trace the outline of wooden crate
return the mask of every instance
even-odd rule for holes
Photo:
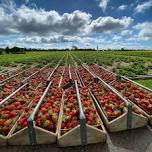
[[[131,101],[129,99],[129,103],[130,102],[136,106],[143,114],[144,115],[140,115],[140,117],[138,121],[143,121],[143,124],[145,121],[145,123],[144,127],[148,122],[149,120],[149,122],[152,126],[152,115],[150,115],[146,112],[140,107]],[[141,119],[143,120],[140,120]],[[137,127],[136,126],[136,128],[137,128]]]
[[[133,117],[132,128],[136,128],[144,126],[147,124],[147,120],[146,117],[147,117],[151,125],[152,123],[152,115],[147,114],[144,110],[134,103],[128,99],[127,100],[137,107],[139,107],[138,109],[144,113],[144,117],[143,115],[140,115],[133,113]],[[124,80],[128,80],[129,81],[133,84],[141,88],[148,93],[152,93],[152,90],[132,80],[126,77],[122,76],[120,77],[124,79]],[[116,74],[108,70],[103,67],[96,64],[100,68],[114,75],[114,76],[118,76]]]
[[[47,144],[56,143],[57,139],[57,130],[55,133],[51,132],[39,127],[35,126],[34,127],[36,135],[36,140],[37,144]]]
[[[29,136],[28,127],[26,127],[14,133],[15,130],[17,126],[17,122],[12,129],[11,132],[8,137],[8,144],[11,145],[30,145],[30,141]],[[46,144],[55,143],[57,139],[57,135],[58,129],[57,129],[55,133],[48,131],[35,125],[35,122],[34,124],[34,128],[36,136],[36,140],[37,144]],[[58,124],[57,123],[57,128],[58,128]]]
[[[8,144],[11,145],[28,145],[30,144],[29,139],[28,131],[28,127],[23,128],[20,130],[16,132],[15,131],[16,127],[17,129],[17,122],[21,117],[22,119],[22,116],[26,113],[24,112],[23,112],[14,125],[9,134],[8,139]],[[30,107],[32,106],[32,102],[29,102],[31,103],[27,106]]]
[[[147,118],[141,108],[140,108],[136,105],[133,103],[131,104],[136,107],[139,111],[140,111],[145,115],[140,114],[139,114],[132,112],[132,129],[146,126],[148,123],[148,118]]]
[[[124,80],[128,80],[129,81],[136,86],[137,86],[142,89],[146,92],[152,94],[152,90],[134,81],[126,77],[122,76],[121,76]],[[128,99],[127,98],[128,101],[135,105],[137,106],[135,107],[139,107],[137,108],[141,110],[139,111],[142,111],[144,115],[144,120],[145,118],[146,117],[147,117],[149,121],[149,122],[152,126],[152,115],[149,114],[143,109],[138,105],[136,105],[138,104],[134,102]],[[143,119],[142,117],[141,119]]]
[[[58,142],[59,146],[63,147],[72,146],[76,146],[81,145],[80,132],[80,125],[78,125],[78,126],[72,129],[68,132],[62,135],[61,134],[61,130],[59,130],[58,137]],[[105,142],[107,137],[105,128],[101,124],[102,130],[96,128],[89,125],[86,125],[87,133],[87,144],[91,144],[96,143]]]
[[[57,138],[59,146],[63,147],[72,146],[76,146],[81,145],[80,130],[80,124],[74,128],[70,130],[62,135],[61,125],[62,121],[63,111],[63,107],[62,110],[60,114],[59,120],[58,133],[58,138]],[[87,140],[87,144],[91,144],[95,143],[106,142],[107,136],[107,134],[104,126],[101,122],[100,128],[102,129],[95,128],[97,127],[91,126],[86,124]],[[100,121],[102,122],[101,119]],[[64,105],[64,102],[63,103]]]
[[[58,118],[58,120],[56,128],[56,132],[54,133],[46,130],[35,125],[34,126],[35,131],[36,135],[36,138],[37,144],[47,144],[56,143],[57,141],[57,137],[59,129],[60,121],[60,119],[63,107],[63,100],[64,92],[62,95],[62,99],[60,108],[60,112]]]
[[[61,112],[63,99],[60,100],[62,100],[61,103],[59,115],[57,124],[56,128],[56,132],[52,132],[37,126],[36,125],[34,121],[33,120],[34,125],[34,129],[36,137],[36,143],[39,144],[47,144],[56,143],[57,139],[58,130],[59,120],[60,114]],[[63,97],[64,92],[62,95]]]
[[[4,145],[3,146],[7,145],[7,136],[0,135],[0,145]]]
[[[21,117],[22,119],[22,117],[25,113],[24,111],[17,120],[13,127],[12,128],[8,136],[8,144],[11,145],[28,145],[30,144],[29,139],[28,131],[28,127],[23,128],[20,130],[16,132],[15,131],[16,127],[17,129],[17,122]],[[32,105],[32,100],[31,100],[28,106],[26,106],[30,108]]]
[[[128,129],[127,124],[127,117],[128,111],[126,107],[124,107],[123,111],[125,112],[122,115],[111,121],[108,120],[103,109],[102,108],[99,104],[95,97],[93,97],[95,103],[99,112],[99,113],[101,116],[109,132],[115,132],[119,131],[126,130]],[[132,113],[132,127],[130,129],[142,127],[147,125],[148,121],[148,120],[145,116],[137,114],[133,112]],[[142,110],[137,106],[132,103],[140,112]]]
[[[108,131],[113,132],[115,132],[125,130],[127,129],[127,112],[128,112],[127,108],[124,108],[123,111],[124,113],[122,115],[111,121],[109,121],[105,114],[105,113],[100,105],[97,100],[91,92],[91,94],[95,104],[102,119],[105,125],[108,130]]]
[[[7,136],[0,135],[0,145],[7,145],[8,144],[8,140],[11,133],[13,129],[15,124],[14,124],[11,129]],[[18,120],[17,118],[16,121]]]
[[[28,127],[26,127],[12,134],[8,137],[8,144],[11,145],[30,145],[28,133]],[[16,125],[15,125],[12,131],[13,133],[16,127]]]

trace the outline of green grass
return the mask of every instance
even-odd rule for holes
[[[8,54],[0,55],[0,65],[12,65],[14,63],[23,63],[27,64],[36,63],[45,63],[53,61],[55,63],[57,63],[61,57],[65,55],[67,53],[65,52],[43,52],[39,51],[41,52],[28,52],[25,54]]]
[[[114,61],[116,62],[120,62],[121,61],[130,63],[131,62],[152,62],[152,51],[148,51],[144,53],[143,51],[125,51],[127,52],[121,51],[116,52],[118,51],[113,52],[115,51],[104,51],[104,52],[102,51],[98,52],[96,51],[92,52],[88,51],[84,52],[76,51],[74,52],[71,53],[73,54],[79,58],[84,62],[89,63],[94,63],[95,61],[100,64],[111,64],[111,66]]]
[[[152,51],[107,51],[106,54],[111,54],[112,53],[114,55],[118,55],[131,56],[143,57],[152,58]]]
[[[90,63],[94,63],[95,61],[102,64],[102,63],[107,64],[111,64],[115,61],[116,62],[124,61],[125,62],[146,62],[151,61],[152,63],[152,51],[145,51],[147,52],[139,51],[114,51],[110,51],[98,52],[96,51],[92,52],[88,51],[84,52],[76,51],[74,51],[70,53],[73,54],[74,54],[84,62]],[[57,59],[66,54],[66,52],[56,51],[58,52],[44,52],[41,51],[37,52],[28,52],[25,54],[8,54],[0,55],[0,64],[8,64],[13,62],[18,63],[24,63],[42,62],[49,61]]]
[[[152,89],[152,79],[147,79],[149,80],[136,80],[136,82],[137,82],[151,89]]]

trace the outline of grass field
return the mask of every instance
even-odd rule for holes
[[[82,60],[84,62],[90,63],[99,62],[97,63],[111,64],[114,62],[121,62],[119,61],[128,62],[140,62],[138,61],[147,62],[152,62],[152,51],[142,52],[141,50],[140,52],[138,51],[117,51],[118,52],[110,51],[98,52],[96,51],[92,52],[88,51],[86,52],[74,51],[69,54],[72,54],[76,56]],[[39,51],[41,52],[28,52],[25,54],[8,54],[0,55],[0,65],[14,62],[18,63],[21,62],[29,63],[34,62],[42,62],[54,60],[57,58],[59,58],[67,53],[65,52],[45,52]]]
[[[99,52],[95,51],[97,52],[74,52],[72,53],[81,59],[85,62],[93,63],[96,62],[106,64],[110,64],[111,66],[113,62],[119,62],[121,61],[129,63],[132,62],[152,62],[152,51],[146,52],[144,53],[140,51],[141,52],[137,51],[138,52],[129,51],[131,52],[127,51],[129,52],[120,51],[116,52],[112,51],[103,52]]]
[[[136,80],[136,82],[137,82],[151,89],[152,89],[152,79],[147,79],[149,80]]]
[[[10,54],[0,55],[0,65],[12,64],[13,63],[24,63],[29,64],[37,62],[40,63],[45,63],[49,62],[54,61],[54,62],[61,58],[61,57],[67,53],[64,52],[28,52],[25,54]]]

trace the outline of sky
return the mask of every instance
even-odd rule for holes
[[[0,0],[0,47],[4,48],[8,46],[11,47],[16,46],[20,47],[33,48],[71,48],[72,46],[76,46],[82,48],[97,48],[104,49],[118,49],[123,48],[130,49],[152,49],[152,0]]]

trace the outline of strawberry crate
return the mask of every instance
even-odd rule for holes
[[[24,68],[26,67],[22,68],[24,67],[20,68],[17,68],[12,70],[0,75],[0,83],[3,83],[16,76],[20,74],[25,73],[23,72],[27,70],[25,69]]]
[[[16,133],[14,136],[13,132],[17,130],[13,130],[16,129],[16,126],[18,122],[17,120],[21,118],[23,115],[24,113],[25,115],[25,110],[30,106],[29,103],[31,103],[32,100],[36,94],[37,89],[42,85],[45,87],[46,87],[46,82],[44,78],[44,80],[42,79],[41,83],[39,83],[39,79],[37,79],[33,80],[37,83],[37,87],[35,88],[36,87],[31,84],[34,82],[30,81],[28,85],[27,82],[25,86],[27,86],[28,86],[28,89],[25,89],[27,88],[23,86],[24,89],[21,90],[21,95],[18,92],[18,90],[16,91],[12,94],[6,98],[1,102],[1,104],[5,102],[11,98],[12,97],[11,101],[14,100],[21,101],[17,98],[19,97],[23,94],[23,98],[25,93],[26,94],[30,97],[26,100],[27,104],[20,105],[21,111],[22,112],[18,114],[15,118],[15,121],[14,119],[12,126],[11,124],[11,129],[7,135],[7,137],[9,144],[24,144],[24,141],[22,141],[23,138],[20,140],[18,139],[21,139],[16,137],[25,137],[23,135],[25,130],[26,133],[26,129],[24,130],[24,129],[20,131],[14,132]],[[46,72],[50,73],[50,68],[48,69],[45,68]],[[15,98],[13,98],[13,94],[14,95],[18,96]],[[21,134],[22,134],[22,136],[17,136]],[[43,76],[47,74],[42,74],[44,75],[40,75]],[[43,90],[38,90],[41,91]]]
[[[149,119],[150,124],[152,124],[152,90],[141,85],[125,77],[121,77],[121,79],[119,79],[111,84],[115,89],[131,103],[134,103],[134,105],[138,106],[144,115],[145,116]]]
[[[105,91],[103,95],[99,97],[99,96],[96,95],[96,92],[92,91],[91,90],[92,97],[102,118],[107,128],[110,132],[115,132],[130,129],[135,128],[142,127],[147,125],[148,120],[143,114],[139,107],[138,107],[135,105],[133,105],[133,110],[129,116],[127,107],[124,102],[123,99],[121,99],[111,91]],[[118,104],[115,104],[117,103],[112,101],[116,100]],[[130,120],[128,120],[128,117],[130,116]],[[101,84],[98,88],[102,86]],[[108,97],[109,99],[106,98]],[[127,122],[130,121],[132,122]]]
[[[109,131],[112,132],[130,129],[146,126],[147,124],[147,119],[141,109],[134,104],[129,102],[125,99],[114,89],[104,81],[100,78],[95,76],[87,67],[83,67],[94,77],[95,82],[89,85],[90,88],[94,89],[94,93],[92,93],[92,96],[99,111],[101,116],[105,123]],[[106,98],[111,98],[109,99]]]
[[[130,79],[124,76],[119,76],[112,72],[98,65],[95,66],[97,66],[102,70],[108,72],[116,77],[116,80],[110,82],[109,84],[114,88],[125,98],[138,109],[139,109],[140,113],[143,113],[139,115],[141,116],[142,114],[142,116],[147,117],[151,125],[152,123],[152,100],[151,102],[152,94],[152,90]],[[132,89],[130,88],[134,88],[132,93]],[[137,117],[137,116],[138,115],[134,116]],[[136,124],[135,127],[136,129]]]
[[[52,86],[51,88],[51,86],[52,82],[50,82],[44,93],[41,98],[36,107],[31,115],[28,120],[28,130],[29,134],[30,144],[46,144],[55,143],[56,141],[58,130],[59,115],[61,107],[62,107],[62,91],[60,88]]]
[[[115,75],[112,73],[111,72],[109,73],[110,72],[106,70],[101,68],[101,67],[95,64],[94,65],[90,65],[90,66],[85,65],[89,70],[90,68],[90,72],[91,71],[96,75],[103,79],[105,82],[109,84],[110,83],[114,81],[115,79],[116,81],[116,75]]]
[[[30,144],[29,140],[28,131],[28,125],[27,120],[30,115],[33,111],[33,110],[36,106],[41,97],[41,95],[42,95],[44,91],[46,86],[42,84],[40,84],[38,88],[34,91],[34,95],[32,99],[32,100],[28,106],[28,107],[25,108],[24,111],[16,122],[12,129],[11,130],[11,131],[8,138],[8,144],[11,145],[28,145]]]
[[[38,82],[37,84],[36,79],[40,79],[41,78],[39,73],[40,71],[36,68],[32,67],[32,68],[27,69],[23,71],[19,74],[18,74],[14,77],[10,79],[2,84],[0,84],[0,101],[2,100],[12,93],[23,84],[27,82],[27,80],[35,82],[33,81],[35,81],[37,86]],[[42,69],[43,71],[43,68],[39,69],[41,70]],[[46,74],[42,76],[48,75]],[[32,87],[34,86],[32,83]],[[46,66],[43,67],[46,68]],[[48,72],[46,71],[45,71],[46,73]]]
[[[6,98],[1,102],[0,103],[0,136],[0,145],[6,145],[8,141],[9,136],[13,127],[17,120],[20,116],[24,110],[24,109],[30,102],[30,100],[33,94],[29,91],[27,89],[28,84],[26,83]]]
[[[32,127],[34,134],[33,136],[37,135],[34,140],[37,141],[38,144],[42,142],[43,143],[44,141],[44,144],[46,139],[44,136],[48,137],[49,134],[53,135],[52,134],[52,133],[42,126],[38,126],[37,115],[37,113],[41,113],[42,117],[44,118],[41,112],[38,111],[40,107],[40,111],[41,109],[41,107],[39,106],[43,105],[43,103],[47,95],[47,99],[49,97],[49,93],[51,85],[51,83],[54,88],[54,86],[58,86],[60,75],[59,73],[62,68],[58,68],[60,62],[59,62],[52,71],[48,77],[48,78],[43,80],[36,90],[36,94],[31,105],[29,105],[28,111],[22,115],[18,121],[21,122],[19,121],[25,120],[25,123],[27,123],[28,116],[30,121],[31,117],[32,118],[36,117],[34,121],[34,118],[30,123],[34,124],[34,129],[32,125]],[[30,140],[30,131],[28,130],[32,129],[28,126],[30,124],[26,124],[22,126],[19,127],[22,127],[18,129],[18,124],[15,125],[10,138],[9,143],[13,145],[28,145],[32,143],[33,141]],[[47,88],[45,83],[42,82],[47,82],[48,85]],[[43,140],[40,140],[41,136],[43,136],[42,139]],[[45,110],[45,114],[47,112],[46,108]],[[52,84],[51,79],[54,83]],[[42,108],[42,109],[44,112],[44,108]],[[25,115],[25,119],[23,119],[24,117]],[[20,125],[23,123],[19,123]],[[45,89],[45,93],[44,91]],[[51,94],[50,95],[51,97]]]
[[[11,75],[13,75],[17,73],[21,67],[11,68],[13,67],[6,67],[1,71],[0,72],[0,81],[4,80],[5,79]]]
[[[10,76],[5,78],[5,79],[0,81],[0,83],[4,83],[16,77],[16,76],[19,77],[21,75],[25,75],[23,74],[31,68],[28,68],[23,70],[19,69],[16,74],[15,72],[14,75],[10,75]]]
[[[73,86],[67,89],[63,98],[63,108],[61,111],[60,119],[59,123],[58,142],[59,146],[65,147],[68,146],[73,146],[90,144],[94,143],[105,142],[106,140],[106,131],[100,118],[91,99],[90,98],[88,90],[85,88],[79,88],[76,80],[75,82],[75,86]],[[86,97],[82,93],[86,94],[88,102],[88,105],[86,105],[86,101],[85,103]],[[94,115],[91,117],[89,113]],[[93,121],[93,116],[95,116],[95,118]],[[92,107],[90,108],[90,110],[88,106]]]

